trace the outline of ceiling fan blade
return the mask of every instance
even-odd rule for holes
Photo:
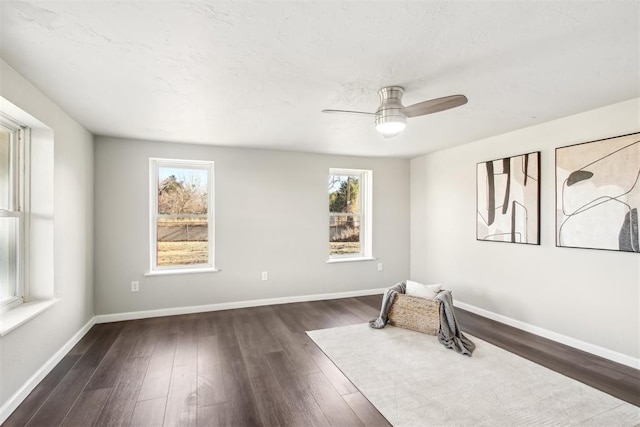
[[[403,108],[402,111],[407,117],[414,117],[438,112],[457,107],[466,104],[469,100],[463,95],[453,95],[421,102]]]
[[[351,114],[364,115],[375,116],[375,113],[364,112],[347,110],[338,110],[326,109],[321,111],[324,113],[342,113]]]

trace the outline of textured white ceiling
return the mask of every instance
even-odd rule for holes
[[[126,1],[31,1],[1,1],[0,6],[0,56],[95,134],[147,139],[355,155],[411,157],[640,96],[640,1],[353,1]],[[409,119],[407,130],[396,138],[385,139],[375,131],[371,117],[320,114],[324,108],[376,111],[379,87],[391,84],[405,86],[405,105],[432,98],[461,93],[470,98],[467,105],[437,114]]]

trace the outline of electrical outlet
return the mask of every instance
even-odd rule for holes
[[[139,290],[139,282],[137,281],[132,281],[131,284],[131,292],[138,292]]]
[[[268,280],[268,273],[267,271],[263,271],[262,274],[262,280],[264,281]]]
[[[383,271],[383,262],[382,264],[381,262],[377,264],[377,270],[379,271]]]

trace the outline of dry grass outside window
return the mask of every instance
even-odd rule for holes
[[[157,262],[159,266],[188,265],[199,264],[208,264],[208,242],[196,241],[178,241],[176,242],[158,242]]]

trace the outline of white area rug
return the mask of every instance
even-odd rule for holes
[[[477,347],[471,358],[457,354],[441,345],[435,337],[389,326],[379,330],[369,328],[367,324],[312,331],[307,333],[334,363],[387,419],[393,426],[519,426],[523,425],[540,426],[635,426],[640,424],[640,408],[635,406],[471,336]]]

